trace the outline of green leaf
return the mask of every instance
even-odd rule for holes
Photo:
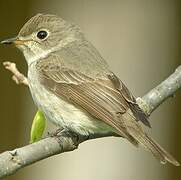
[[[46,126],[46,120],[44,115],[42,111],[38,110],[33,120],[33,121],[31,129],[31,134],[30,143],[33,143],[40,140],[41,139]]]

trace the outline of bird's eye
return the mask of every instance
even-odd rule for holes
[[[37,33],[37,37],[42,40],[46,38],[48,34],[48,32],[43,30],[42,30]]]

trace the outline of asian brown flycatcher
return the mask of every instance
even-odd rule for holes
[[[179,163],[157,143],[143,131],[140,122],[150,127],[150,125],[145,114],[139,107],[134,97],[123,83],[109,68],[106,62],[102,57],[97,50],[84,36],[84,35],[77,26],[66,21],[54,15],[44,14],[37,14],[26,23],[20,31],[17,37],[0,42],[6,44],[14,43],[23,53],[26,59],[28,66],[28,75],[29,85],[33,99],[39,109],[43,111],[47,119],[51,121],[58,126],[69,130],[79,135],[90,136],[99,136],[116,135],[125,138],[131,143],[136,146],[141,145],[155,156],[162,163],[170,162],[178,167]]]

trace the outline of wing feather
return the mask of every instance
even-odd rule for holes
[[[120,120],[120,115],[126,112],[129,107],[127,102],[121,94],[116,90],[112,89],[113,86],[109,79],[100,79],[102,80],[96,79],[96,80],[86,76],[76,71],[68,70],[69,69],[64,69],[60,71],[51,71],[49,72],[42,69],[40,73],[40,81],[47,89],[55,94],[60,97],[64,97],[67,100],[74,104],[79,106],[89,112],[91,115],[115,128],[116,132],[120,135],[126,138],[131,142],[136,145],[137,143],[134,138],[130,136],[125,127],[125,123]]]
[[[92,78],[84,74],[74,70],[62,68],[58,71],[56,66],[56,70],[52,71],[44,70],[44,68],[39,68],[39,78],[40,82],[45,88],[53,93],[59,97],[64,99],[85,110],[100,121],[103,121],[114,128],[116,133],[123,137],[127,138],[132,144],[136,145],[141,144],[147,149],[158,159],[164,164],[167,160],[175,165],[179,165],[179,163],[168,153],[146,134],[142,129],[140,125],[135,121],[141,120],[145,124],[150,125],[146,122],[147,118],[136,103],[135,98],[131,94],[126,87],[115,75],[111,74],[114,78],[109,76],[102,78]]]

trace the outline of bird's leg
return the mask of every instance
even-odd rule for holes
[[[48,132],[48,136],[47,134],[48,137],[53,137],[60,136],[60,132],[61,133],[66,129],[62,128],[60,128],[56,129],[56,130],[52,132]]]
[[[28,80],[26,76],[19,72],[19,70],[17,68],[15,63],[10,62],[6,61],[8,62],[3,62],[4,67],[11,72],[12,72],[13,76],[12,75],[13,82],[14,80],[16,84],[23,84],[27,86],[28,86]]]
[[[49,133],[48,132],[48,136],[57,138],[59,140],[60,137],[69,137],[74,140],[74,142],[75,144],[73,145],[77,146],[82,142],[89,139],[89,135],[87,134],[84,135],[78,134],[74,132],[69,129],[65,128],[58,128],[55,132]]]

